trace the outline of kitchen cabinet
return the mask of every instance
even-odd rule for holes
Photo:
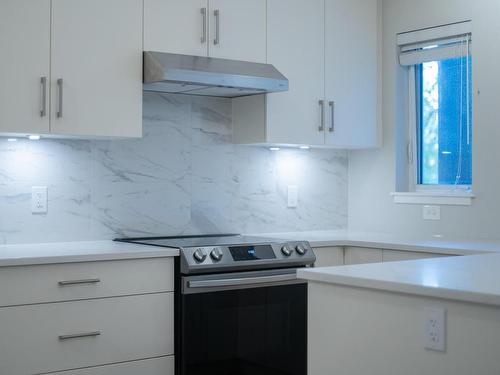
[[[10,99],[0,101],[0,133],[43,134],[77,137],[141,137],[142,130],[142,0],[7,0],[0,3],[1,28],[0,47],[5,55],[13,57],[9,63],[2,61],[0,65],[1,76],[9,76],[2,84],[0,90],[2,98],[13,93]]]
[[[327,267],[340,266],[344,264],[344,249],[341,247],[321,247],[315,248],[313,250],[316,256],[316,261],[314,265],[316,267]]]
[[[388,250],[383,249],[383,262],[403,261],[408,260],[413,260],[433,258],[437,258],[451,256],[453,255],[419,252],[404,251]]]
[[[50,71],[50,0],[1,0],[0,5],[0,48],[2,55],[0,62],[0,132],[7,133],[49,133],[49,126],[48,93],[47,88]]]
[[[202,56],[207,56],[208,52],[208,0],[144,0],[144,50],[149,51],[157,51]]]
[[[380,140],[378,89],[378,11],[377,0],[290,0],[285,8],[281,0],[268,0],[267,5],[267,62],[273,65],[289,79],[290,90],[286,92],[238,99],[233,99],[234,142],[244,144],[299,145],[351,149],[377,147]]]
[[[156,258],[43,265],[0,267],[1,285],[11,285],[0,289],[0,374],[18,375],[46,373],[51,372],[70,375],[101,375],[116,374],[173,375],[174,337],[174,258]],[[156,358],[155,362],[147,362],[151,358]]]
[[[320,130],[322,107],[319,102],[324,99],[325,82],[324,75],[325,62],[324,57],[324,0],[290,0],[284,8],[282,0],[268,0],[268,62],[276,67],[289,81],[289,92],[271,94],[267,96],[267,111],[265,121],[267,125],[265,141],[270,143],[313,144],[324,144],[324,131]]]
[[[325,144],[338,148],[367,148],[376,147],[379,141],[378,126],[378,51],[377,0],[325,0],[325,31],[325,105],[326,115]]]
[[[52,104],[51,133],[82,136],[103,136],[140,137],[142,133],[142,0],[52,0],[52,29],[51,52]]]
[[[365,264],[372,263],[379,263],[383,262],[383,251],[380,249],[369,248],[349,247],[345,247],[345,255],[344,259],[345,261],[345,265]]]
[[[204,56],[266,63],[266,0],[196,0],[192,1],[176,0],[144,0],[144,49],[163,52]]]
[[[212,57],[266,63],[266,0],[209,0],[210,10],[210,27],[209,56]],[[287,7],[282,5],[282,9]]]

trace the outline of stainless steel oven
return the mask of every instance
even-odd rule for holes
[[[135,242],[180,248],[180,256],[176,264],[176,375],[307,375],[307,284],[295,277],[297,268],[309,266],[315,262],[314,253],[307,242],[293,242],[231,235],[223,236],[203,236],[176,238],[149,239]]]

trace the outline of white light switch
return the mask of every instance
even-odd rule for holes
[[[288,208],[294,208],[298,207],[298,186],[294,185],[289,185],[287,189],[287,194]]]
[[[441,219],[440,212],[440,206],[436,206],[426,205],[427,206],[423,206],[423,219],[426,220],[432,220],[437,221]]]
[[[46,186],[33,186],[32,189],[32,214],[43,214],[47,213],[48,205],[48,190]]]
[[[425,334],[424,345],[426,349],[437,351],[445,352],[446,348],[446,313],[444,309],[431,308],[427,308],[425,311]]]

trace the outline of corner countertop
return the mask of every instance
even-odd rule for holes
[[[322,268],[311,268],[298,271],[298,277],[309,281],[393,292],[490,305],[500,306],[500,254],[439,258],[420,260]]]
[[[176,249],[155,247],[149,246],[116,242],[109,240],[107,241],[91,241],[48,243],[22,244],[8,245],[0,245],[0,267],[5,266],[15,266],[45,264],[65,263],[132,259],[168,257],[178,256],[180,252]]]
[[[399,234],[370,233],[333,230],[331,231],[313,231],[257,234],[263,237],[284,239],[309,241],[312,247],[346,246],[374,248],[418,252],[429,252],[441,254],[458,255],[468,255],[494,253],[500,253],[500,240],[461,239],[457,238],[414,236]]]

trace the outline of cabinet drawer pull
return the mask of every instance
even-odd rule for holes
[[[331,111],[331,124],[329,130],[330,132],[334,132],[335,128],[335,103],[334,101],[330,101],[329,104]]]
[[[47,77],[41,77],[40,81],[41,97],[40,116],[41,117],[45,117],[47,113]]]
[[[207,8],[201,8],[202,20],[202,26],[203,30],[201,38],[201,42],[202,44],[206,43],[207,35]]]
[[[101,335],[101,331],[91,331],[93,332],[79,333],[73,334],[59,335],[58,337],[60,341],[68,340],[73,339],[91,337],[96,337]]]
[[[214,10],[215,22],[215,29],[216,33],[214,41],[214,45],[218,45],[220,42],[220,12],[217,8],[217,10]]]
[[[57,79],[58,93],[58,109],[56,114],[57,118],[62,118],[63,116],[63,80],[64,79],[61,78]]]
[[[84,284],[96,284],[100,282],[101,280],[98,278],[94,278],[90,279],[70,280],[66,280],[60,281],[57,283],[61,286],[66,286]]]
[[[324,100],[319,100],[320,112],[320,124],[318,128],[319,132],[324,131],[325,127],[325,123],[324,104]]]

